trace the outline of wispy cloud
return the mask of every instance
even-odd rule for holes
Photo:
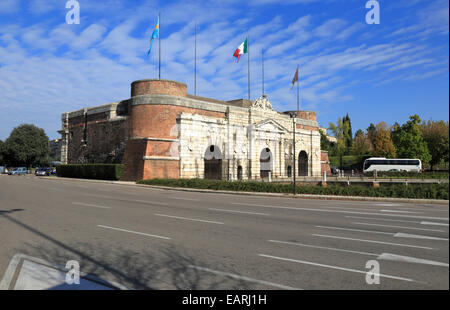
[[[14,122],[36,122],[54,138],[60,126],[60,114],[64,112],[128,98],[129,86],[133,80],[157,76],[158,42],[154,43],[151,56],[147,57],[148,42],[159,10],[162,15],[162,77],[187,82],[189,91],[193,90],[194,50],[194,22],[198,22],[197,51],[198,59],[197,94],[227,100],[247,97],[247,60],[245,55],[238,64],[231,55],[245,36],[250,35],[251,83],[252,99],[261,95],[261,49],[265,48],[265,90],[277,110],[288,110],[295,107],[296,92],[289,89],[296,66],[300,64],[301,108],[318,110],[330,114],[332,110],[355,101],[356,95],[363,86],[368,93],[375,87],[383,87],[400,81],[407,83],[440,77],[448,80],[448,55],[441,51],[448,48],[448,36],[444,42],[442,37],[448,29],[448,3],[442,0],[413,3],[405,2],[402,7],[415,12],[418,24],[407,24],[408,16],[394,28],[384,19],[384,25],[372,27],[364,24],[364,10],[360,17],[352,19],[344,14],[324,13],[320,1],[296,0],[283,2],[284,9],[272,9],[277,5],[273,0],[251,1],[247,6],[240,1],[227,0],[170,2],[141,1],[137,7],[124,1],[106,0],[101,2],[80,0],[82,23],[78,25],[65,25],[64,1],[35,0],[27,2],[29,10],[35,11],[28,18],[14,20],[0,19],[0,109],[4,112],[0,116],[0,138],[5,138],[14,125],[6,116],[20,112],[24,117]],[[18,10],[18,1],[0,0],[0,15]],[[292,9],[306,6],[317,9],[306,12]],[[326,3],[338,6],[340,2],[331,0]],[[420,33],[428,32],[425,40]],[[57,10],[62,14],[47,14]],[[40,14],[46,14],[47,18],[39,18]],[[350,3],[357,7],[356,1]]]

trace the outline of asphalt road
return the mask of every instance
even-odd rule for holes
[[[178,191],[72,180],[48,179],[31,176],[14,176],[0,175],[0,280],[14,255],[19,253],[39,258],[58,265],[65,265],[68,260],[78,260],[82,271],[136,289],[391,289],[449,289],[449,205],[441,205],[296,199]],[[379,285],[366,283],[367,272],[375,265],[365,265],[371,260],[380,265]]]

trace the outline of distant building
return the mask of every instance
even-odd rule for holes
[[[329,142],[335,143],[337,142],[337,138],[333,137],[334,136],[329,136],[327,133],[327,129],[322,127],[319,127],[319,129],[327,138]]]
[[[60,161],[61,159],[61,152],[62,140],[60,139],[54,139],[56,140],[51,140],[49,141],[50,147],[50,157],[55,161]]]
[[[124,163],[122,180],[133,180],[157,178],[193,178],[257,180],[271,176],[273,180],[292,177],[294,156],[296,161],[296,173],[300,176],[320,176],[325,160],[321,158],[319,126],[316,120],[316,113],[311,111],[302,111],[294,112],[296,124],[296,154],[293,154],[293,120],[290,112],[277,112],[265,95],[254,101],[242,99],[226,101],[189,95],[185,84],[167,80],[141,80],[131,83],[131,99],[62,114],[62,163]]]

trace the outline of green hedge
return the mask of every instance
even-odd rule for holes
[[[399,178],[430,179],[449,179],[449,171],[432,171],[420,173],[416,172],[396,172],[378,171],[377,173],[377,177],[380,178]],[[363,175],[369,177],[373,177],[374,172],[367,172]]]
[[[437,199],[449,200],[449,189],[448,184],[382,184],[377,188],[372,187],[370,183],[366,185],[352,185],[348,186],[345,184],[330,184],[326,187],[316,186],[301,186],[297,185],[296,191],[300,194],[340,195],[347,196],[387,197],[406,198]],[[233,182],[216,180],[194,179],[154,179],[150,180],[144,180],[137,182],[140,184],[155,185],[175,187],[195,188],[217,190],[224,190],[258,192],[283,193],[292,193],[292,184],[287,184],[260,182]]]
[[[121,176],[122,172],[123,164],[69,164],[67,165],[60,165],[56,166],[57,176],[61,177],[78,178],[92,179],[111,180],[119,180]]]

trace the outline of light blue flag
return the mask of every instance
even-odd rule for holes
[[[147,55],[149,55],[151,51],[153,40],[154,39],[158,39],[159,37],[159,18],[158,16],[158,21],[156,25],[150,40],[150,47],[148,51]]]

